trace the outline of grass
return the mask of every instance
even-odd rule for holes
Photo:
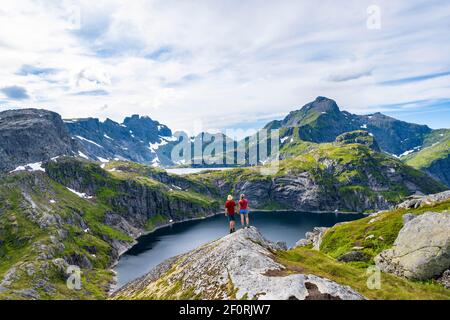
[[[433,281],[425,282],[416,282],[397,277],[389,274],[381,273],[381,290],[369,289],[367,285],[368,276],[366,273],[366,268],[357,267],[339,262],[325,254],[314,250],[299,247],[288,251],[280,251],[276,253],[277,260],[287,268],[286,274],[300,273],[305,274],[312,274],[329,279],[343,285],[348,285],[364,296],[369,299],[393,299],[397,300],[412,299],[424,299],[428,300],[443,299],[450,300],[450,291]]]
[[[425,206],[417,209],[399,209],[383,213],[375,217],[368,217],[333,227],[326,232],[322,239],[320,250],[334,258],[336,258],[345,253],[353,250],[352,247],[365,247],[361,250],[372,258],[382,251],[392,246],[400,230],[403,226],[402,216],[406,213],[420,214],[426,211],[441,212],[448,212],[450,209],[450,200],[437,204]],[[370,235],[374,235],[371,239],[366,239]]]
[[[415,168],[420,169],[426,168],[431,166],[433,162],[437,160],[442,159],[449,157],[450,153],[450,130],[448,130],[444,133],[440,133],[444,135],[443,138],[427,146],[418,152],[409,155],[401,159],[407,164]]]

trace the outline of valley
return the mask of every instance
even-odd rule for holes
[[[205,224],[219,218],[226,195],[247,194],[251,210],[310,212],[298,225],[292,220],[286,230],[298,230],[298,239],[285,239],[282,230],[271,237],[267,224],[275,226],[288,217],[273,220],[277,213],[272,214],[268,223],[257,222],[265,213],[255,214],[255,228],[221,238],[227,231],[223,221],[223,232],[204,233],[190,246],[172,244],[173,248],[139,271],[140,279],[130,276],[124,285],[112,298],[119,299],[202,298],[247,299],[264,297],[251,288],[258,288],[269,297],[302,299],[317,294],[316,287],[324,289],[319,297],[387,299],[400,298],[450,298],[449,291],[444,286],[447,260],[443,257],[438,265],[416,267],[436,272],[425,277],[408,277],[419,272],[411,268],[412,261],[402,261],[397,253],[406,250],[402,227],[416,228],[402,217],[409,214],[424,217],[413,221],[431,225],[419,230],[434,230],[447,224],[448,208],[448,129],[433,130],[425,126],[406,123],[380,114],[356,115],[340,110],[334,100],[320,97],[280,120],[271,121],[264,129],[280,131],[279,164],[275,171],[263,171],[272,164],[262,162],[255,166],[211,168],[201,162],[191,169],[194,158],[188,159],[181,168],[170,159],[171,151],[178,141],[168,127],[146,116],[132,115],[119,124],[113,120],[83,119],[62,119],[57,113],[35,109],[22,109],[0,112],[0,263],[0,299],[108,299],[114,282],[114,267],[125,252],[133,252],[143,244],[136,239],[152,238],[167,231],[163,226],[173,225],[174,230],[198,221]],[[227,267],[235,263],[219,253],[207,256],[217,242],[221,247],[242,250],[229,242],[235,236],[241,245],[246,244],[254,249],[255,259],[264,262],[260,275],[245,282],[237,275],[210,274],[215,290],[204,282],[204,287],[192,286],[186,278],[190,273],[186,252],[190,250],[206,267],[218,259]],[[373,293],[363,286],[365,268],[380,265],[387,287]],[[68,266],[80,267],[81,290],[72,290],[66,286]],[[285,283],[281,275],[290,275],[300,291],[294,293],[281,290]],[[448,231],[438,240],[444,251],[448,252]],[[333,218],[324,222],[315,218],[325,211]],[[394,268],[391,259],[405,264],[403,268]],[[259,257],[258,252],[265,252],[271,259]],[[276,242],[281,240],[289,242],[289,248]],[[432,257],[438,254],[430,249],[425,254]],[[252,271],[252,261],[244,261]],[[201,139],[202,151],[208,147]],[[306,232],[306,240],[297,243]],[[205,135],[198,134],[191,143]],[[145,275],[155,265],[157,270]],[[249,239],[262,242],[250,244]]]

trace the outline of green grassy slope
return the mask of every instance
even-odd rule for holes
[[[405,163],[415,168],[419,169],[423,169],[429,167],[434,161],[448,157],[450,153],[450,129],[442,129],[440,130],[435,130],[425,138],[424,143],[424,147],[419,151],[406,156],[402,158]]]
[[[215,200],[207,194],[204,187],[185,178],[171,177],[162,171],[130,163],[111,162],[104,170],[96,163],[68,158],[60,158],[45,165],[47,173],[39,172],[19,172],[2,176],[0,180],[0,299],[29,299],[33,298],[46,299],[105,299],[114,275],[109,269],[117,257],[118,252],[114,245],[120,244],[124,246],[130,245],[134,237],[133,229],[124,230],[122,226],[108,221],[107,216],[113,213],[123,218],[137,230],[151,230],[171,219],[175,220],[213,213],[217,206]],[[67,266],[71,264],[81,266],[82,276],[82,290],[71,290],[66,286]],[[69,188],[85,193],[86,197],[81,197],[68,189]],[[142,212],[132,211],[142,205]],[[161,181],[168,178],[167,183]]]

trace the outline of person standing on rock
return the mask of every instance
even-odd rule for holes
[[[230,234],[231,233],[235,232],[235,215],[236,203],[233,199],[232,195],[228,195],[227,200],[225,204],[225,216],[228,216],[230,230]]]
[[[246,199],[244,194],[242,194],[240,195],[239,206],[239,211],[241,218],[241,222],[242,228],[248,228],[250,227],[249,222],[249,217],[248,200]]]

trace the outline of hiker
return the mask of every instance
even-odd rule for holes
[[[245,194],[241,194],[240,197],[240,199],[238,203],[239,205],[239,211],[241,218],[242,229],[243,227],[248,228],[250,227],[249,222],[249,214],[248,201],[245,197]]]
[[[232,195],[228,195],[227,200],[225,204],[225,216],[228,216],[230,230],[230,234],[231,233],[235,232],[235,213],[236,203],[233,199]]]

